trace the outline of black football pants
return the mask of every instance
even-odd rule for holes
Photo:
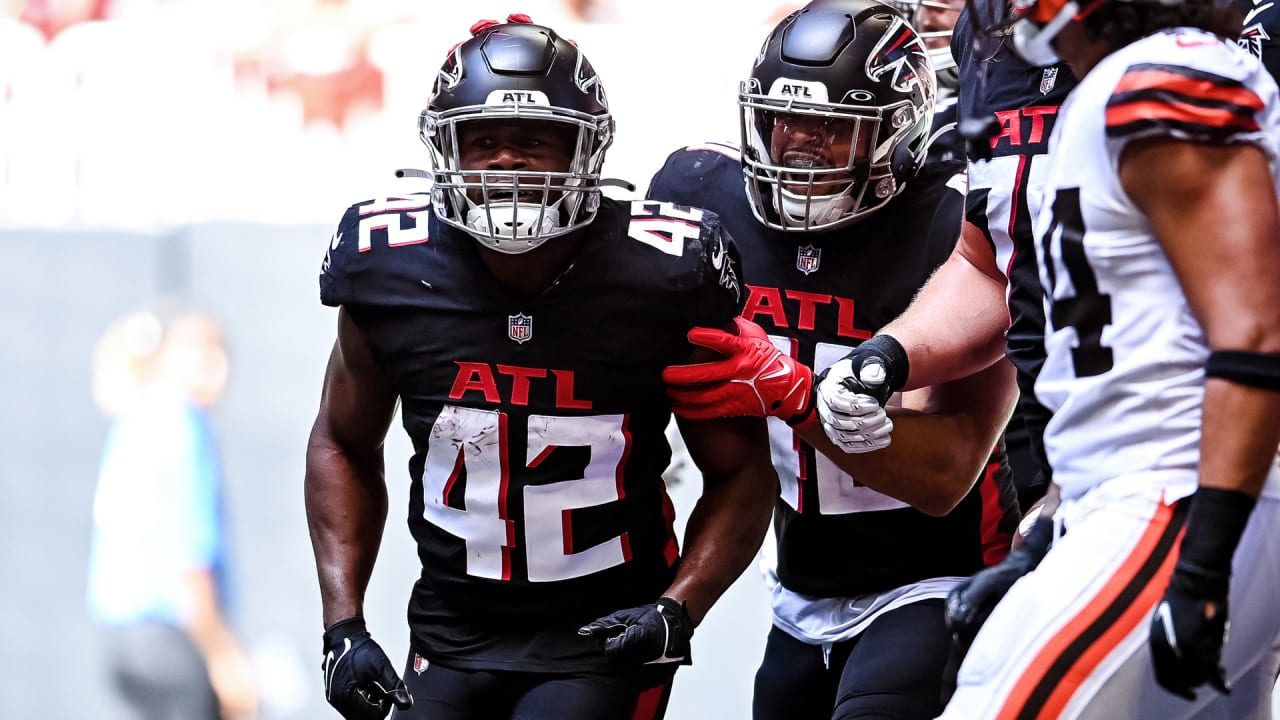
[[[930,599],[910,604],[879,616],[860,636],[832,647],[829,667],[824,666],[822,646],[805,644],[773,626],[768,637],[764,658],[756,676],[753,712],[754,720],[932,719],[941,713],[943,686],[954,686],[954,680],[946,681],[944,676],[956,668],[947,666],[952,641],[944,623],[944,600]]]
[[[568,674],[478,670],[456,670],[432,662],[420,673],[414,670],[415,654],[411,649],[403,678],[415,702],[409,711],[393,711],[392,720],[661,720],[665,713],[675,670],[675,666],[651,666],[630,672],[610,675],[579,673]]]

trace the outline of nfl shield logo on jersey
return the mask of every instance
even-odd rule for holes
[[[518,314],[509,316],[508,329],[509,338],[512,340],[522,344],[532,338],[532,317],[519,312]]]
[[[796,263],[797,269],[807,275],[815,271],[819,268],[822,250],[811,245],[806,245],[798,248]]]
[[[1047,94],[1053,89],[1056,83],[1056,79],[1059,69],[1055,67],[1044,68],[1039,89],[1042,94]]]
[[[420,675],[429,667],[429,662],[421,656],[415,653],[413,667],[416,674]]]

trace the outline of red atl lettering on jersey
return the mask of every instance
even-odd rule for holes
[[[1001,126],[1001,132],[991,140],[992,148],[996,148],[1002,139],[1007,139],[1010,146],[1020,146],[1026,144],[1038,144],[1047,140],[1046,127],[1046,116],[1056,116],[1059,106],[1033,106],[1018,109],[996,112],[997,119]]]
[[[502,395],[497,382],[497,375],[511,377],[509,400],[511,405],[528,406],[531,383],[535,381],[545,381],[549,372],[554,383],[555,401],[557,409],[592,409],[592,402],[575,397],[574,371],[524,367],[500,364],[493,366],[487,363],[455,361],[458,371],[449,394],[451,400],[461,400],[468,392],[481,392],[486,403],[497,404],[502,403]]]
[[[774,327],[779,329],[792,327],[787,318],[787,309],[794,302],[796,320],[795,329],[809,331],[816,327],[817,306],[827,306],[834,302],[837,307],[837,336],[867,340],[873,335],[871,331],[856,328],[854,324],[855,301],[850,298],[844,298],[828,294],[814,293],[752,285],[748,285],[749,295],[742,314],[746,319],[758,322],[755,318],[762,315],[768,318]]]

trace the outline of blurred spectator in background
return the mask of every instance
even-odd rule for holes
[[[103,452],[95,499],[87,601],[94,620],[103,627],[110,681],[135,718],[151,720],[246,720],[256,715],[257,697],[249,663],[225,618],[228,543],[221,494],[221,468],[208,412],[225,389],[230,365],[217,327],[209,318],[194,314],[177,315],[167,322],[152,312],[134,312],[112,323],[99,342],[93,357],[94,402],[113,420]]]
[[[303,124],[326,123],[341,131],[352,115],[359,113],[370,115],[380,111],[383,101],[383,73],[370,62],[367,53],[368,39],[376,29],[378,17],[362,11],[354,11],[348,0],[282,0],[276,6],[272,33],[260,51],[261,69],[272,93],[289,92],[296,94],[302,104]]]
[[[107,19],[113,0],[17,0],[10,0],[8,6],[18,9],[18,19],[26,22],[39,29],[47,40],[51,40],[62,31],[71,26],[81,22]]]
[[[616,3],[609,0],[563,0],[563,9],[569,15],[568,20],[576,22],[609,22],[616,21],[617,17]]]

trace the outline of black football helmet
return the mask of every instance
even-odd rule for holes
[[[748,200],[757,219],[769,227],[786,231],[822,231],[844,226],[882,207],[903,189],[925,158],[936,95],[936,77],[927,48],[905,18],[891,6],[872,0],[816,0],[783,20],[765,40],[749,78],[740,85],[742,157]],[[807,116],[813,121],[853,127],[853,139],[847,156],[823,160],[829,149],[812,153],[775,153],[772,138],[776,125],[796,116]]]
[[[419,117],[420,137],[432,154],[433,204],[438,218],[467,232],[485,246],[504,253],[520,253],[591,223],[600,204],[600,172],[606,150],[612,142],[615,126],[600,79],[579,48],[549,28],[530,23],[525,16],[513,16],[503,25],[484,20],[472,27],[473,37],[453,48],[440,69],[428,104]],[[512,119],[564,124],[576,133],[572,162],[567,172],[467,169],[460,168],[459,127],[470,121]],[[477,191],[479,202],[469,197],[468,191]],[[530,195],[540,195],[540,201],[531,201]]]

